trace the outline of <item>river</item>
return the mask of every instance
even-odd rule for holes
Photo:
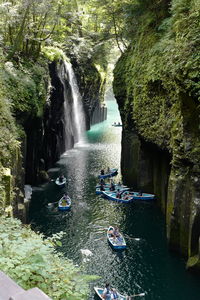
[[[87,142],[65,153],[53,168],[49,170],[50,177],[54,179],[62,172],[68,179],[67,190],[72,200],[72,208],[70,212],[58,212],[56,206],[53,210],[47,207],[48,202],[57,202],[65,191],[57,188],[54,182],[33,189],[33,194],[30,215],[32,227],[48,236],[61,231],[65,232],[60,250],[77,265],[83,264],[87,273],[98,275],[102,278],[91,284],[91,293],[88,299],[94,299],[93,285],[101,286],[108,282],[122,293],[130,295],[146,292],[145,297],[137,299],[166,300],[195,300],[200,298],[200,289],[199,278],[186,271],[184,260],[168,251],[165,228],[164,218],[155,202],[137,202],[129,204],[123,204],[112,202],[95,195],[95,186],[97,182],[97,175],[101,168],[114,167],[120,169],[121,139],[121,127],[112,127],[111,123],[120,121],[116,101],[108,101],[108,116],[107,120],[99,124],[92,126],[91,130],[87,132]],[[114,252],[106,241],[106,228],[110,225],[117,225],[124,234],[127,242],[127,249],[122,252]],[[116,181],[121,179],[119,174]]]

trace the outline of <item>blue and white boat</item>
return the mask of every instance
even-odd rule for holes
[[[65,211],[70,210],[71,206],[71,200],[69,196],[65,196],[65,195],[59,200],[58,205],[58,209],[61,211]]]
[[[134,297],[142,297],[146,295],[146,293],[145,292],[137,294],[130,296],[126,296],[121,294],[117,291],[116,291],[118,298],[116,299],[121,300],[134,299]],[[104,300],[103,295],[104,288],[103,290],[103,288],[95,287],[94,288],[94,289],[96,293],[100,299]],[[111,291],[112,293],[112,288]]]
[[[130,191],[130,195],[132,195],[134,200],[142,200],[146,201],[147,200],[151,200],[155,199],[155,195],[153,194],[144,193],[138,192]]]
[[[102,191],[102,195],[108,199],[114,201],[122,203],[129,203],[133,201],[134,200],[133,195],[128,192],[130,191],[121,191],[121,196],[118,196],[117,193],[119,192],[110,192]]]
[[[94,288],[94,289],[96,293],[99,297],[99,298],[104,300],[103,295],[104,288],[103,290],[103,288],[95,287]],[[127,298],[127,297],[122,295],[118,292],[117,291],[118,298],[116,299],[121,300],[126,300]]]
[[[61,181],[60,177],[59,177],[55,180],[55,184],[60,187],[64,187],[66,183],[66,181],[67,181],[65,177],[63,177]]]
[[[103,179],[115,176],[118,174],[118,169],[114,168],[113,169],[109,169],[111,170],[107,173],[106,174],[102,174],[98,175],[98,178]]]
[[[103,191],[111,192],[111,184],[105,184],[104,186],[103,184],[103,189],[105,190],[101,190],[101,186],[99,185],[96,186],[96,194],[100,195],[100,193],[101,195]],[[126,186],[119,184],[121,185],[117,184],[114,184],[114,188],[115,190],[113,191],[118,191],[116,190],[122,191],[126,191],[130,189]]]
[[[118,237],[114,237],[112,233],[114,229],[114,227],[110,226],[109,227],[107,231],[107,238],[109,243],[115,251],[116,250],[122,250],[126,248],[126,243],[124,238],[122,234],[120,232]]]

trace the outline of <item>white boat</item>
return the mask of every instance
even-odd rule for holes
[[[131,296],[127,296],[120,294],[117,290],[117,296],[118,296],[117,300],[128,300],[135,299],[137,297],[141,297],[145,296],[146,293],[145,292],[137,294]],[[103,295],[104,288],[94,287],[94,289],[96,293],[100,299],[104,300]]]
[[[122,250],[126,248],[126,243],[124,238],[122,234],[120,233],[119,232],[119,237],[113,237],[112,232],[114,229],[114,227],[113,226],[109,226],[108,230],[107,231],[107,238],[110,244],[113,248],[115,250]]]
[[[94,289],[96,293],[99,297],[99,298],[104,300],[103,295],[104,288],[103,290],[103,288],[95,287],[94,288]],[[127,298],[127,297],[122,295],[118,292],[117,291],[118,298],[116,299],[121,300],[126,300]]]
[[[71,206],[71,200],[69,196],[65,196],[65,195],[59,200],[58,205],[58,209],[62,211],[65,211],[70,210]]]
[[[64,187],[66,183],[66,181],[67,181],[65,177],[62,178],[62,182],[59,176],[55,181],[55,184],[60,187]]]

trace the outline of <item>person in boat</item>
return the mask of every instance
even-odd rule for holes
[[[121,193],[119,189],[118,189],[116,194],[116,198],[122,199],[121,198]]]
[[[142,194],[143,194],[141,190],[138,192],[138,196],[142,196]]]
[[[120,236],[119,230],[118,227],[113,227],[115,228],[111,231],[111,235],[115,238],[119,238]]]
[[[129,198],[129,196],[127,192],[125,195],[124,193],[124,200],[128,200]]]
[[[127,191],[122,191],[121,194],[123,195],[123,199],[127,200],[129,197],[129,192]]]
[[[64,179],[64,177],[65,176],[61,175],[59,177],[59,182],[62,183]]]
[[[100,191],[105,191],[105,189],[103,184],[100,184]]]
[[[105,185],[105,181],[102,177],[100,180],[100,185],[103,184],[101,185]]]
[[[119,296],[116,290],[117,289],[111,288],[112,298],[113,299],[119,299]]]
[[[120,125],[120,122],[118,122],[118,125]]]
[[[115,184],[112,178],[110,180],[110,191],[115,191]]]
[[[68,195],[65,193],[63,196],[62,200],[62,204],[65,205],[69,205],[70,204]]]
[[[102,169],[100,173],[102,174],[100,175],[104,175],[105,173],[104,169]]]
[[[110,186],[110,191],[115,191],[115,185],[112,180]]]
[[[107,169],[107,173],[108,175],[111,171],[109,165]]]
[[[107,300],[111,300],[112,298],[112,292],[110,286],[109,282],[108,284],[107,282],[103,291],[103,296],[102,294],[103,299]]]

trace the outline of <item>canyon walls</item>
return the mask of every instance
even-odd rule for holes
[[[169,247],[185,256],[188,260],[187,267],[199,270],[199,241],[200,233],[199,229],[200,189],[199,181],[200,169],[200,145],[199,138],[200,134],[199,117],[199,70],[200,66],[199,45],[197,41],[197,35],[199,23],[199,9],[193,2],[177,1],[163,1],[159,4],[150,2],[146,8],[141,5],[139,14],[134,16],[138,26],[134,30],[131,43],[129,47],[120,58],[115,69],[114,92],[118,103],[123,123],[122,158],[122,170],[124,181],[137,187],[156,194],[158,203],[166,217],[166,225]]]
[[[1,143],[5,145],[2,149],[2,167],[0,176],[2,179],[2,190],[1,197],[2,214],[7,209],[8,213],[20,217],[25,223],[28,204],[24,196],[24,183],[31,185],[49,181],[47,170],[58,160],[64,151],[73,147],[75,142],[76,131],[75,126],[72,87],[70,86],[69,73],[64,59],[49,62],[46,58],[37,62],[25,62],[20,65],[13,62],[7,62],[3,70],[1,79],[5,87],[4,93],[1,99],[3,110],[5,98],[8,97],[12,100],[12,108],[14,119],[11,115],[10,107],[2,116],[2,127],[6,119],[10,127],[10,138],[7,145],[4,138]],[[84,112],[86,119],[87,130],[92,123],[99,122],[106,118],[106,109],[102,104],[104,85],[96,68],[88,66],[87,71],[93,72],[92,76],[86,72],[83,76],[79,71],[79,75],[85,78],[81,81],[78,76],[78,84],[81,88],[82,98],[79,100],[83,102]],[[5,126],[5,136],[8,135],[8,130]],[[76,67],[83,71],[84,67],[79,67],[76,63]]]

